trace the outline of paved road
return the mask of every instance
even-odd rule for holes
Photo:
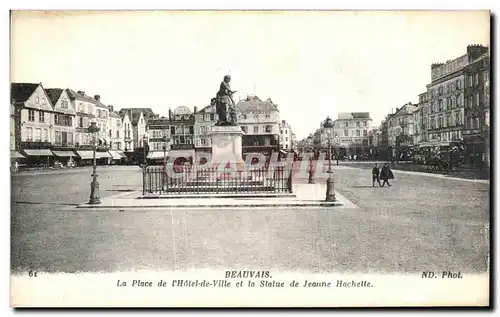
[[[160,210],[129,212],[81,211],[68,206],[86,201],[89,195],[90,169],[15,175],[12,179],[12,270],[30,269],[49,272],[111,271],[139,269],[180,270],[194,268],[234,269],[245,268],[313,272],[398,272],[413,273],[425,270],[459,270],[463,272],[483,272],[487,270],[489,243],[489,185],[485,184],[395,172],[396,179],[390,188],[371,187],[370,171],[339,166],[335,168],[336,189],[359,208],[354,209],[338,208],[315,210],[294,209],[288,210]],[[101,197],[141,187],[141,173],[138,167],[105,167],[100,169]],[[308,179],[295,180],[304,183]]]

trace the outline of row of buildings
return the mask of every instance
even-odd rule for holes
[[[465,161],[469,164],[490,166],[490,57],[488,47],[480,45],[469,45],[464,55],[442,63],[433,63],[430,68],[431,81],[426,86],[426,91],[419,94],[417,103],[409,102],[391,111],[378,127],[372,127],[369,113],[339,113],[337,120],[332,120],[334,125],[332,143],[349,154],[370,155],[382,159],[397,159],[411,152],[428,149],[447,149],[455,146],[463,149]],[[325,149],[330,129],[325,128],[325,122],[332,119],[327,118],[316,131],[298,143],[299,150]]]
[[[378,129],[373,132],[373,145],[383,151],[387,151],[389,157],[399,156],[411,149],[446,149],[453,147],[463,148],[465,163],[473,165],[490,165],[490,66],[490,55],[488,47],[480,45],[469,45],[465,54],[454,59],[441,63],[435,63],[431,65],[431,82],[426,85],[426,91],[418,95],[418,102],[414,104],[410,102],[397,108],[395,112],[391,111],[381,123]]]
[[[196,152],[211,152],[210,128],[218,121],[214,106],[210,105],[199,110],[195,106],[192,112],[188,107],[180,106],[173,110],[169,109],[167,118],[156,114],[149,108],[122,108],[117,112],[112,105],[105,105],[99,95],[90,96],[80,90],[53,88],[44,88],[41,83],[11,83],[11,128],[10,132],[11,158],[24,159],[25,164],[32,165],[43,164],[50,165],[54,162],[75,160],[80,164],[90,164],[93,157],[93,144],[94,140],[97,150],[96,157],[103,162],[123,161],[142,162],[147,143],[148,159],[163,158],[166,152],[179,151],[191,153],[194,158]],[[280,118],[278,106],[269,99],[262,102],[257,96],[249,96],[237,103],[238,121],[245,133],[243,137],[243,153],[254,152],[269,153],[273,151],[291,152],[295,145],[295,136],[289,124]],[[93,121],[99,129],[98,135],[90,135],[88,128]]]
[[[369,112],[339,112],[336,120],[333,120],[329,117],[322,121],[317,129],[306,138],[298,142],[297,146],[299,151],[310,152],[318,152],[327,149],[330,145],[336,149],[341,156],[349,156],[360,155],[370,149],[372,143],[370,134],[373,130],[372,123],[372,119]]]

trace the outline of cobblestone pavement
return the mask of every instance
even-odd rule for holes
[[[391,187],[372,187],[370,170],[334,166],[335,189],[359,208],[336,208],[317,210],[312,209],[194,210],[151,210],[124,212],[81,211],[69,205],[88,201],[91,169],[84,168],[67,172],[43,174],[20,174],[12,177],[11,267],[15,271],[27,269],[50,272],[110,271],[139,269],[178,270],[198,268],[229,269],[245,268],[310,272],[361,272],[414,273],[426,270],[454,270],[469,273],[487,271],[489,251],[489,184],[394,172],[396,177]],[[101,197],[140,188],[142,179],[139,167],[100,167]],[[303,178],[293,182],[308,182]]]

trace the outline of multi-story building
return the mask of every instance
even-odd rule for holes
[[[118,112],[123,119],[127,113],[128,115],[132,130],[132,134],[131,136],[132,142],[130,146],[134,151],[143,148],[145,139],[147,138],[146,130],[147,124],[147,120],[156,118],[157,117],[154,113],[150,108],[123,108]],[[128,131],[126,126],[125,128],[126,132]],[[128,148],[131,152],[130,148]],[[128,144],[125,145],[128,146]]]
[[[109,125],[109,108],[101,102],[101,98],[100,95],[95,95],[94,98],[96,107],[95,108],[95,115],[97,127],[100,129],[98,133],[99,145],[104,148],[110,148],[109,143],[110,141],[108,123]]]
[[[109,152],[112,156],[111,159],[117,163],[123,161],[127,156],[122,152],[125,148],[124,135],[124,126],[122,122],[122,119],[118,113],[114,112],[114,108],[111,104],[108,107],[108,121],[107,125],[108,129],[108,135],[107,139],[109,142]]]
[[[146,132],[149,137],[148,144],[149,142],[149,152],[147,158],[151,160],[157,160],[164,159],[170,150],[171,145],[171,141],[170,126],[168,118],[163,117],[159,118],[149,119],[147,123],[147,132]]]
[[[170,155],[174,156],[178,158],[175,162],[175,164],[181,164],[189,160],[192,161],[195,156],[194,137],[195,114],[187,106],[180,106],[173,110],[169,109],[170,136],[171,140],[170,151]]]
[[[215,125],[218,120],[218,116],[215,109],[214,105],[209,105],[198,111],[195,110],[194,138],[194,142],[195,148],[196,153],[211,153],[211,148],[212,146],[210,134],[211,128]]]
[[[279,141],[280,145],[280,149],[285,150],[283,151],[289,152],[293,150],[293,135],[294,135],[291,127],[289,123],[288,123],[284,120],[282,120],[280,124],[280,137]]]
[[[414,131],[413,142],[415,146],[419,146],[428,142],[428,133],[427,135],[428,127],[428,119],[429,111],[428,96],[427,92],[419,94],[419,101],[417,109],[414,113]]]
[[[133,128],[132,125],[128,112],[122,112],[120,111],[119,115],[121,118],[123,127],[123,131],[124,151],[127,152],[133,152],[134,150]]]
[[[291,139],[291,147],[292,151],[296,151],[297,149],[297,144],[296,135],[292,130]]]
[[[489,84],[490,62],[489,53],[486,52],[475,59],[471,59],[469,63],[464,70],[465,81],[464,90],[465,107],[464,108],[465,123],[463,134],[464,139],[466,163],[478,166],[489,166],[489,136],[490,132],[489,125],[489,111],[490,107],[489,94]],[[481,49],[477,46],[469,46],[468,50]]]
[[[248,153],[261,153],[265,155],[270,155],[274,151],[279,151],[280,125],[280,118],[278,106],[273,103],[271,99],[264,101],[260,100],[257,96],[247,96],[247,98],[240,100],[236,105],[237,118],[238,123],[241,127],[244,134],[242,138],[242,150],[243,154]]]
[[[480,45],[468,45],[466,54],[445,63],[435,63],[431,65],[431,83],[427,85],[429,109],[429,115],[428,119],[429,127],[427,132],[430,145],[435,146],[449,146],[453,144],[460,144],[463,140],[462,132],[464,129],[464,107],[469,100],[466,99],[464,94],[466,86],[465,77],[465,71],[470,63],[488,52],[488,48]]]
[[[125,150],[124,131],[124,126],[122,122],[122,119],[119,114],[114,111],[114,107],[110,105],[108,108],[109,112],[108,123],[108,130],[109,148],[115,150]]]
[[[41,84],[25,83],[11,83],[11,103],[14,107],[14,120],[15,148],[21,151],[27,158],[28,164],[50,164],[53,155],[50,149],[53,138],[53,121],[52,123],[53,108],[49,97]]]
[[[52,135],[54,153],[61,162],[66,162],[76,156],[73,151],[75,148],[75,133],[76,113],[71,104],[70,98],[66,90],[55,88],[53,89],[45,89],[46,92],[50,99],[53,109],[52,126],[53,124]]]
[[[95,120],[95,109],[96,105],[95,100],[91,97],[86,95],[84,91],[80,91],[76,92],[70,89],[65,89],[66,92],[69,98],[71,106],[74,110],[76,114],[75,131],[75,148],[84,148],[91,149],[93,136],[88,132],[88,128],[91,122]]]
[[[388,122],[388,146],[391,151],[392,149],[392,156],[396,159],[401,158],[401,154],[406,153],[414,144],[413,138],[415,131],[414,113],[419,107],[409,102],[400,108],[396,108],[396,112],[391,117]]]
[[[369,141],[370,139],[368,133],[372,128],[372,121],[369,112],[344,112],[338,114],[337,120],[334,120],[334,137],[336,146],[344,150],[346,155],[359,155],[364,153],[369,150]],[[325,136],[321,136],[321,145],[324,146],[327,139]]]

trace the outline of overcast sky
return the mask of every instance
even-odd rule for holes
[[[45,88],[69,88],[86,91],[89,95],[99,94],[103,103],[114,105],[117,110],[124,107],[149,107],[161,115],[168,115],[168,108],[182,105],[200,108],[207,105],[215,94],[224,75],[232,74],[232,89],[238,91],[236,99],[254,93],[262,99],[270,98],[279,106],[281,119],[288,120],[299,140],[314,131],[326,116],[337,118],[337,112],[370,112],[376,126],[387,113],[409,101],[416,102],[418,94],[426,91],[425,85],[430,82],[430,64],[464,55],[468,44],[489,45],[489,12],[482,11],[388,12],[352,11],[308,12],[179,12],[153,11],[82,12],[16,12],[12,14],[11,39],[11,81],[16,82],[41,82]]]

